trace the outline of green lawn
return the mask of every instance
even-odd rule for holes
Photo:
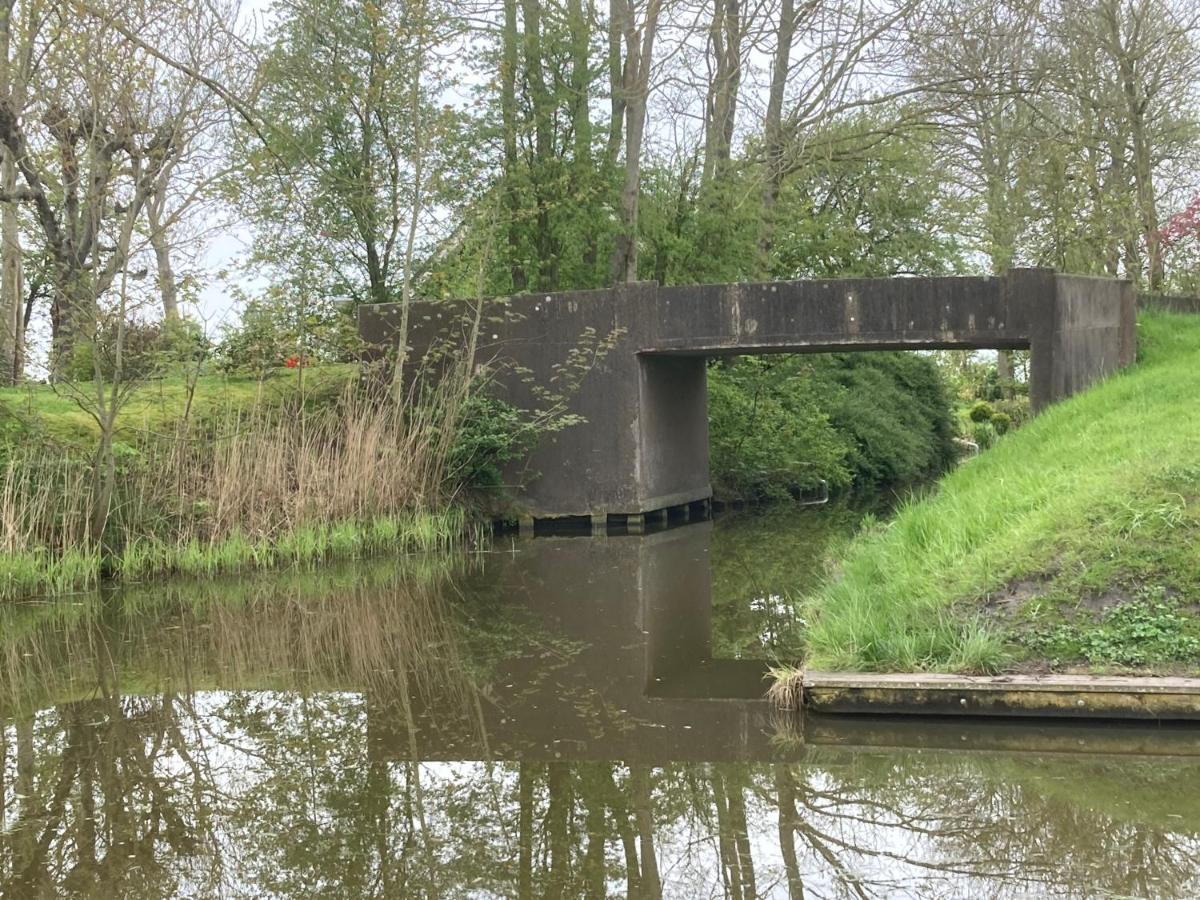
[[[849,548],[824,588],[805,602],[810,665],[813,669],[987,671],[1020,668],[1200,671],[1200,318],[1150,313],[1139,320],[1139,364],[1093,389],[1055,407],[948,476],[933,495],[906,506],[890,524],[870,527]]]
[[[263,376],[211,374],[198,378],[191,409],[193,417],[201,419],[232,411],[248,409],[261,401],[273,406],[302,392],[306,397],[323,398],[337,392],[357,371],[355,365],[337,364],[306,368],[303,372],[281,368]],[[97,425],[79,401],[81,395],[91,396],[92,385],[59,385],[32,384],[16,388],[0,389],[0,434],[19,435],[28,429],[36,429],[51,439],[68,443],[88,443],[98,432]],[[118,429],[121,439],[130,440],[140,432],[169,432],[187,406],[188,387],[182,375],[151,379],[139,386],[121,413]]]

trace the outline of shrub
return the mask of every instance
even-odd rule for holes
[[[850,439],[851,452],[847,460],[856,487],[870,489],[911,483],[934,477],[950,466],[956,457],[951,401],[934,361],[915,353],[852,353],[816,358],[814,371],[818,404],[828,412],[832,426]]]
[[[851,448],[843,435],[839,435],[815,399],[810,370],[796,358],[763,359],[749,356],[729,366],[717,364],[709,372],[710,466],[714,488],[718,494],[759,499],[784,499],[792,492],[814,489],[824,479],[834,486],[846,486],[852,479],[845,463]]]
[[[484,392],[472,394],[464,404],[455,440],[449,455],[448,476],[452,483],[469,489],[500,490],[503,486],[502,471],[504,464],[521,457],[528,450],[538,431],[518,409]]]
[[[996,430],[990,422],[975,422],[972,426],[970,434],[970,439],[979,446],[981,450],[988,449],[994,445],[998,436]]]
[[[182,360],[205,356],[211,351],[211,345],[197,324],[188,320],[173,322],[129,320],[120,339],[122,378],[127,381],[143,379],[162,369]],[[93,341],[80,342],[73,349],[65,374],[70,381],[91,381],[95,376],[95,361],[98,356],[100,375],[108,380],[115,376],[118,341],[118,322],[113,318],[102,323]]]
[[[990,422],[997,435],[1002,435],[1008,432],[1011,428],[1013,423],[1011,418],[1007,413],[997,412],[993,414]]]
[[[709,368],[709,398],[711,467],[714,489],[720,494],[774,499],[814,487],[823,479],[833,487],[879,488],[918,481],[942,472],[955,458],[950,401],[934,362],[924,357],[901,353],[750,357]]]
[[[349,309],[329,301],[305,306],[289,300],[281,288],[271,288],[263,298],[247,301],[238,325],[227,329],[217,349],[219,366],[225,371],[243,371],[259,375],[286,364],[289,359],[310,361],[345,361],[353,358],[357,351],[357,331]]]
[[[995,414],[995,411],[991,404],[984,400],[978,400],[969,409],[968,416],[972,422],[979,423],[989,422]]]

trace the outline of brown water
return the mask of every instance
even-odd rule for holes
[[[636,537],[499,540],[489,552],[453,560],[409,560],[205,584],[180,584],[0,612],[0,897],[112,897],[868,897],[1200,897],[1200,731],[1001,723],[814,720],[776,714],[758,698],[769,661],[801,652],[802,629],[793,600],[818,577],[823,549],[854,526],[854,513],[836,510],[737,517]]]

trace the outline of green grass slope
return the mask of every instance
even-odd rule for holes
[[[809,665],[815,669],[894,671],[995,671],[1020,668],[1200,672],[1200,337],[1200,318],[1150,313],[1139,320],[1139,364],[1049,411],[949,475],[932,495],[904,507],[889,525],[869,527],[848,549],[825,588],[807,601]]]
[[[197,379],[189,413],[195,419],[212,418],[249,409],[256,405],[277,406],[297,397],[324,399],[336,394],[358,372],[354,365],[331,364],[306,369],[302,372],[282,368],[260,376],[233,374],[210,374]],[[24,440],[31,429],[61,443],[90,445],[99,429],[87,410],[94,387],[90,384],[53,386],[42,384],[32,384],[14,388],[0,388],[0,442],[5,438]],[[188,407],[189,388],[182,376],[167,376],[147,380],[136,388],[120,413],[117,436],[128,441],[140,433],[169,433]]]

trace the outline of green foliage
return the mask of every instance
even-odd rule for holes
[[[450,41],[462,22],[448,17],[443,7],[426,4],[366,4],[341,0],[308,0],[302,3],[272,3],[272,25],[260,57],[260,89],[255,105],[268,138],[266,144],[256,135],[244,133],[237,148],[238,176],[228,182],[229,194],[256,226],[254,255],[288,282],[317,296],[376,302],[399,299],[401,276],[412,273],[405,257],[407,223],[418,218],[414,250],[418,257],[432,252],[434,242],[445,235],[445,212],[460,205],[465,184],[478,180],[461,139],[463,114],[442,99],[449,82],[443,61],[429,53],[435,31],[439,40]]]
[[[1000,412],[995,412],[991,417],[990,423],[997,434],[1000,435],[1006,434],[1013,427],[1013,418],[1006,413]]]
[[[836,488],[848,485],[852,477],[844,462],[852,451],[845,437],[837,432],[813,395],[811,370],[801,357],[782,358],[746,357],[729,366],[715,364],[709,370],[710,467],[715,491],[720,495],[770,499],[786,498],[793,492],[815,489],[823,478]]]
[[[645,170],[639,210],[639,233],[642,247],[639,266],[646,276],[663,284],[718,283],[745,280],[756,275],[759,228],[761,217],[758,205],[747,198],[754,197],[758,182],[755,172],[731,168],[722,178],[702,185],[696,159],[692,158],[677,163],[677,167],[653,166]]]
[[[358,342],[354,319],[348,306],[325,301],[313,301],[279,287],[272,287],[261,297],[247,301],[239,321],[226,330],[216,350],[218,365],[223,371],[249,373],[260,376],[293,360],[298,364],[311,365],[320,362],[338,362],[353,359]]]
[[[827,410],[834,427],[851,438],[852,452],[846,460],[858,488],[878,488],[915,483],[939,475],[956,459],[950,400],[936,366],[928,358],[914,353],[837,353],[814,369],[820,404]]]
[[[995,413],[994,409],[987,401],[979,400],[974,403],[970,408],[968,415],[969,419],[975,423],[985,423],[991,421]]]
[[[787,180],[776,208],[771,274],[775,278],[870,277],[903,274],[937,275],[962,271],[962,252],[952,226],[955,214],[947,189],[946,174],[934,150],[929,132],[892,136],[877,143],[870,152],[813,158],[801,177]],[[814,145],[853,143],[878,123],[868,115],[830,127],[828,133],[814,136]]]
[[[711,470],[714,487],[720,494],[758,498],[778,498],[813,488],[824,479],[831,487],[870,490],[916,482],[942,472],[955,457],[949,399],[933,362],[915,354],[881,353],[802,356],[749,357],[709,368]]]
[[[467,401],[460,415],[455,441],[448,459],[450,482],[470,489],[494,492],[503,488],[502,468],[504,464],[523,456],[540,432],[520,410],[483,391],[476,391]]]
[[[1083,660],[1093,665],[1109,665],[1123,667],[1138,667],[1185,662],[1200,663],[1200,619],[1181,609],[1179,601],[1165,598],[1163,588],[1141,590],[1136,599],[1112,608],[1097,622],[1062,624],[1047,631],[1032,633],[1025,643],[1037,654],[1055,661]]]
[[[186,319],[171,322],[131,320],[125,323],[123,332],[119,334],[118,322],[112,318],[104,322],[93,340],[78,342],[72,349],[70,362],[64,370],[64,377],[69,381],[90,382],[96,377],[95,361],[98,357],[100,376],[109,381],[115,377],[119,348],[122,378],[125,382],[144,380],[181,362],[205,358],[211,351],[211,345],[198,324]]]
[[[981,451],[991,448],[995,443],[998,437],[997,430],[990,421],[971,422],[970,433],[970,440],[977,444]]]

